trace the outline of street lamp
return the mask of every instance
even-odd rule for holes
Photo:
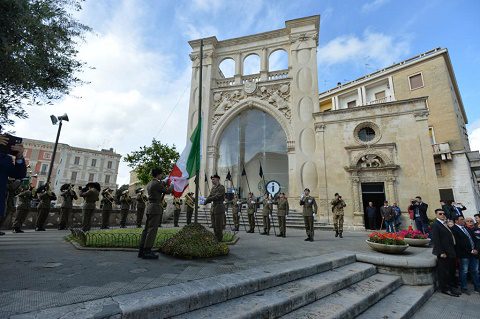
[[[51,175],[54,163],[57,147],[62,125],[63,120],[68,121],[69,121],[68,115],[65,113],[66,114],[56,117],[53,115],[50,116],[53,125],[55,125],[59,122],[59,125],[53,152],[52,156],[46,183],[47,185],[50,181]]]

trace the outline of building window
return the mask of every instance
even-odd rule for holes
[[[354,101],[347,102],[347,108],[351,108],[356,107],[357,103],[356,105],[356,100],[352,100]]]
[[[442,167],[440,162],[436,163],[435,164],[436,176],[439,177],[443,176],[442,173]]]
[[[414,90],[420,88],[424,86],[423,80],[422,73],[420,73],[410,76],[409,77],[410,90]]]
[[[47,173],[48,168],[48,164],[42,164],[41,168],[40,175],[46,175]]]
[[[88,180],[89,182],[93,182],[94,180],[94,175],[95,174],[91,173],[90,172]]]
[[[111,169],[112,167],[112,161],[108,161],[107,166],[108,169]]]
[[[434,132],[434,128],[433,127],[429,127],[429,135],[430,141],[432,145],[436,144],[435,136]]]
[[[385,92],[386,91],[383,91],[375,93],[375,100],[385,99],[384,98],[386,97]]]
[[[110,175],[105,175],[105,183],[108,184],[110,183]]]
[[[96,167],[96,159],[92,159],[91,164],[92,167]]]
[[[361,141],[366,142],[372,141],[375,137],[375,131],[370,127],[364,127],[358,131],[358,137]]]
[[[80,157],[76,156],[74,160],[74,165],[79,165],[80,163]]]
[[[48,160],[50,160],[52,155],[52,153],[48,152],[44,152],[43,155],[43,159]]]
[[[71,174],[71,181],[74,182],[76,181],[77,177],[77,172],[73,171]]]

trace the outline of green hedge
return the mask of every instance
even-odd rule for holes
[[[227,255],[229,252],[229,248],[224,242],[218,243],[213,233],[209,231],[203,226],[199,224],[191,224],[183,227],[179,232],[168,239],[160,245],[160,251],[168,255],[176,257],[188,259],[199,258],[204,258]],[[226,233],[223,239],[233,239],[231,238],[225,238],[225,236],[232,237]]]

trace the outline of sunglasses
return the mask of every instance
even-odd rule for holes
[[[436,213],[439,215],[445,215],[445,213]]]

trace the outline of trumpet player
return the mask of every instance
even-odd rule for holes
[[[67,228],[68,224],[69,217],[71,214],[73,206],[73,201],[79,198],[73,188],[75,186],[72,184],[64,184],[60,189],[63,200],[60,210],[61,214],[60,223],[59,222],[58,230],[63,230]]]
[[[45,231],[44,225],[49,214],[51,205],[51,201],[53,201],[57,199],[56,195],[50,189],[50,183],[48,183],[38,188],[37,192],[37,196],[40,201],[37,207],[38,214],[36,224],[35,231]]]
[[[94,213],[96,207],[96,203],[99,199],[100,187],[99,183],[94,182],[89,183],[83,188],[80,187],[81,191],[80,192],[80,196],[84,198],[83,212],[82,229],[85,232],[90,230],[91,226],[91,219]]]
[[[113,190],[108,187],[102,191],[101,207],[102,209],[102,222],[101,229],[109,229],[109,221],[111,212],[113,208],[113,205],[114,199],[112,195]]]
[[[136,194],[137,192],[136,201],[136,222],[137,228],[141,228],[142,226],[142,222],[144,215],[147,199],[147,198],[144,194],[144,190],[145,189],[141,188],[136,190]]]
[[[31,206],[31,202],[33,198],[33,186],[29,185],[22,188],[17,196],[18,203],[16,209],[16,215],[15,219],[13,223],[13,233],[25,233],[21,228],[30,210]]]
[[[126,223],[130,207],[132,201],[130,196],[128,194],[128,190],[124,190],[120,198],[121,212],[120,228],[126,228]]]

